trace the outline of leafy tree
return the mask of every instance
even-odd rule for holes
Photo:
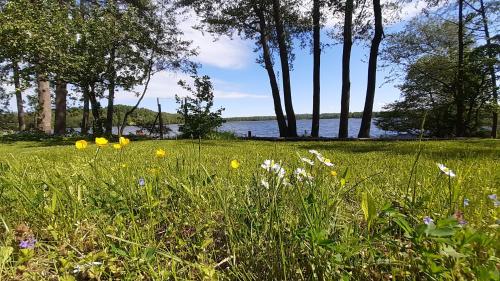
[[[176,96],[176,101],[180,106],[177,112],[181,115],[183,124],[179,126],[179,130],[182,134],[183,137],[201,138],[205,137],[223,124],[224,120],[220,117],[225,108],[220,108],[214,111],[212,111],[214,95],[213,92],[213,86],[208,76],[199,77],[194,75],[194,89],[184,81],[180,81],[179,84],[181,86],[193,95],[183,98]]]
[[[457,101],[458,97],[456,80],[458,79],[456,57],[458,50],[456,31],[458,27],[452,23],[440,21],[431,18],[423,21],[419,19],[413,20],[405,30],[390,37],[386,55],[394,62],[398,61],[408,65],[404,67],[406,74],[405,79],[399,87],[402,95],[400,100],[388,105],[377,121],[378,126],[386,130],[400,131],[414,133],[419,132],[422,120],[426,115],[425,132],[429,136],[448,137],[457,135],[456,121],[458,115],[462,115],[465,128],[465,135],[478,135],[485,124],[485,117],[487,112],[491,86],[488,77],[488,64],[485,60],[486,56],[486,50],[480,46],[475,48],[473,37],[469,36],[465,38],[464,65],[463,73],[464,94],[459,98],[463,100],[463,112],[459,112]]]

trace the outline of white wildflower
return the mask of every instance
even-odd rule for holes
[[[312,166],[314,165],[314,162],[310,159],[303,157],[301,157],[300,160]]]
[[[444,164],[438,163],[436,163],[438,167],[441,171],[444,174],[450,177],[455,177],[456,175],[451,169],[447,168]]]
[[[309,154],[310,153],[316,156],[321,156],[321,152],[320,154],[317,150],[309,150]]]

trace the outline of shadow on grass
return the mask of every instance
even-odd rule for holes
[[[500,141],[496,140],[455,140],[453,141],[425,141],[421,143],[423,147],[423,152],[427,157],[435,160],[450,159],[471,159],[475,158],[480,159],[489,158],[493,160],[500,160]],[[375,142],[343,142],[321,143],[304,143],[297,146],[302,149],[328,150],[339,151],[350,153],[366,153],[379,152],[397,155],[411,156],[416,155],[419,149],[419,144],[417,141],[411,142],[406,141],[402,142],[386,142],[379,141]]]

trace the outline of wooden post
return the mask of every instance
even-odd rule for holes
[[[159,123],[160,139],[163,139],[163,122],[161,108],[161,104],[159,102],[159,98],[157,98],[158,112]]]

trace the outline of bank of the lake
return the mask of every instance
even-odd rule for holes
[[[279,137],[279,132],[276,120],[264,120],[260,121],[227,121],[217,130],[223,132],[232,132],[237,136],[246,136],[250,130],[253,137]],[[339,119],[320,119],[320,137],[338,137]],[[309,135],[311,131],[311,126],[312,120],[304,119],[300,120],[297,120],[297,131],[299,135]],[[371,137],[375,138],[395,136],[398,133],[382,130],[379,128],[372,122],[371,131]],[[351,118],[349,121],[349,137],[357,137],[361,122],[361,118]],[[178,124],[171,124],[167,126],[172,130],[168,135],[170,137],[175,137],[178,133]],[[130,134],[135,134],[139,128],[134,126],[128,126],[125,130],[125,135]],[[116,127],[114,133],[117,133]]]

